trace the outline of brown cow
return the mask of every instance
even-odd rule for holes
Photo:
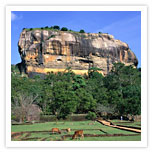
[[[52,128],[52,133],[57,133],[61,134],[61,131],[57,128]]]
[[[84,138],[83,130],[77,130],[76,132],[75,130],[74,136],[73,134],[72,139],[78,138],[79,135],[80,138]]]
[[[67,127],[66,132],[71,132],[71,130],[72,129],[68,128]]]

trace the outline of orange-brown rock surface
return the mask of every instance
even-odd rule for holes
[[[18,43],[19,51],[22,61],[21,63],[22,71],[24,70],[27,73],[33,72],[40,73],[45,73],[53,71],[53,72],[64,71],[67,67],[71,67],[74,72],[78,74],[82,74],[87,73],[88,67],[97,67],[101,69],[103,74],[105,75],[111,70],[113,62],[121,62],[127,65],[132,65],[137,66],[138,62],[136,57],[127,44],[119,40],[114,39],[113,35],[106,34],[88,33],[82,33],[66,31],[42,30],[33,30],[29,31],[25,29],[21,32],[19,41]]]

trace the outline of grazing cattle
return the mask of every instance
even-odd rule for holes
[[[77,137],[84,138],[83,130],[77,130],[76,132],[75,130],[74,136],[73,134],[72,139],[79,138]]]
[[[71,129],[69,128],[66,129],[67,132],[71,132]]]
[[[57,133],[61,134],[61,131],[57,128],[52,128],[52,133]]]

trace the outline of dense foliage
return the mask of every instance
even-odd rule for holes
[[[69,29],[66,27],[59,28],[61,27],[57,25],[56,25],[49,27],[47,26],[39,28],[23,28],[22,30],[30,31],[35,30],[47,30],[60,31],[66,31],[73,32],[78,34],[79,33],[85,33],[85,32],[82,28],[79,32],[77,31],[76,31]]]
[[[68,31],[68,28],[64,27],[63,28],[62,26],[61,31]]]
[[[48,115],[54,114],[57,119],[65,119],[69,114],[76,113],[81,113],[88,114],[88,119],[93,119],[97,116],[101,116],[105,114],[118,115],[118,116],[123,115],[123,116],[132,115],[139,115],[141,112],[141,70],[134,68],[131,66],[125,66],[121,63],[116,63],[113,67],[111,71],[108,75],[104,77],[100,72],[100,68],[93,67],[88,70],[88,74],[83,76],[74,74],[69,66],[63,73],[49,73],[43,80],[38,76],[33,78],[29,78],[26,76],[21,76],[17,68],[12,64],[11,85],[11,91],[12,113],[12,117],[15,117],[13,112],[17,110],[23,115],[27,113],[26,108],[23,108],[23,106],[29,106],[34,103],[40,107],[43,114]]]
[[[86,32],[82,29],[81,28],[80,33],[84,33]]]

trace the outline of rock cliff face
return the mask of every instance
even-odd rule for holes
[[[113,62],[121,62],[127,65],[132,65],[137,66],[138,62],[137,58],[134,54],[129,48],[129,46],[125,43],[115,39],[112,35],[107,34],[85,33],[81,33],[65,31],[41,30],[33,30],[29,31],[27,30],[23,30],[20,35],[20,38],[18,44],[20,56],[22,61],[20,65],[22,70],[29,74],[31,72],[41,73],[45,73],[53,71],[53,72],[64,71],[67,67],[71,67],[74,72],[78,74],[82,74],[87,73],[88,67],[97,67],[101,69],[103,74],[105,75],[111,70]]]

